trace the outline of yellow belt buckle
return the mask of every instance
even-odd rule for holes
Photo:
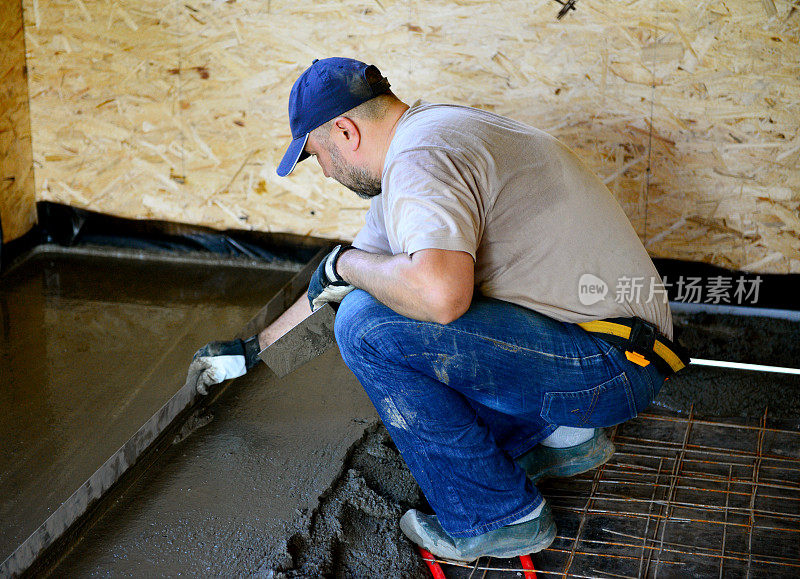
[[[643,356],[637,352],[627,351],[626,349],[625,354],[627,359],[632,362],[643,367],[649,366],[650,362]]]

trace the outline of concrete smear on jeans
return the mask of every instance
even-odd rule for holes
[[[200,263],[162,262],[154,256],[139,255],[137,259],[86,255],[57,250],[34,254],[0,279],[0,308],[3,336],[0,346],[0,406],[4,409],[0,426],[0,559],[4,559],[24,540],[111,455],[184,383],[187,365],[195,350],[210,339],[231,336],[293,275],[293,271],[242,267],[209,267]]]
[[[263,368],[237,381],[212,409],[214,420],[172,448],[154,469],[143,477],[93,529],[56,572],[60,575],[251,575],[267,577],[428,577],[417,553],[398,530],[398,518],[408,507],[426,508],[425,501],[359,385],[333,350],[280,381]],[[692,368],[669,381],[659,396],[659,404],[686,413],[693,402],[705,416],[760,416],[768,403],[778,417],[797,418],[796,405],[797,377],[785,384],[772,375],[754,375]],[[747,347],[749,362],[778,363],[769,341],[786,339],[797,326],[772,328],[772,320],[751,320],[742,329],[738,321],[715,318],[680,320],[696,357],[731,359],[737,336],[760,336],[762,343]],[[708,332],[732,333],[729,344],[708,339]],[[471,571],[449,568],[447,576],[468,577]]]

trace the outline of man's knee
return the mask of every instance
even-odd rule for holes
[[[348,294],[341,302],[337,311],[334,324],[334,329],[336,340],[343,357],[347,362],[348,357],[360,348],[364,333],[369,324],[374,321],[379,310],[385,307],[368,293],[362,290],[356,289]]]
[[[407,343],[415,340],[414,329],[423,323],[407,318],[393,311],[363,290],[354,290],[347,295],[341,303],[337,312],[334,325],[336,340],[343,358],[347,365],[352,368],[354,363],[374,364],[403,358]]]

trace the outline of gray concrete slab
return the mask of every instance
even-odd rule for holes
[[[0,560],[4,559],[178,390],[184,381],[187,364],[196,348],[210,340],[233,335],[293,274],[295,269],[270,270],[252,265],[209,267],[219,260],[178,260],[143,254],[107,255],[60,250],[36,253],[0,279],[0,307],[3,337],[0,347],[0,405],[5,409],[0,429]]]
[[[214,419],[174,446],[118,500],[117,504],[96,524],[56,570],[57,576],[171,576],[182,574],[207,576],[268,574],[273,568],[291,566],[293,549],[290,539],[306,530],[322,496],[342,474],[348,449],[363,436],[366,428],[378,420],[373,408],[357,381],[343,363],[336,348],[282,379],[277,379],[263,364],[243,378],[235,380],[209,409]]]

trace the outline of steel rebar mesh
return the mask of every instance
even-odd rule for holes
[[[691,412],[687,415],[648,413],[608,431],[617,451],[605,466],[576,477],[542,482],[540,489],[551,504],[558,527],[558,536],[550,548],[532,557],[539,577],[766,577],[800,577],[800,430],[771,427],[766,411],[759,422],[698,420]],[[447,576],[479,578],[523,576],[518,560],[480,559],[470,566],[441,562]]]

